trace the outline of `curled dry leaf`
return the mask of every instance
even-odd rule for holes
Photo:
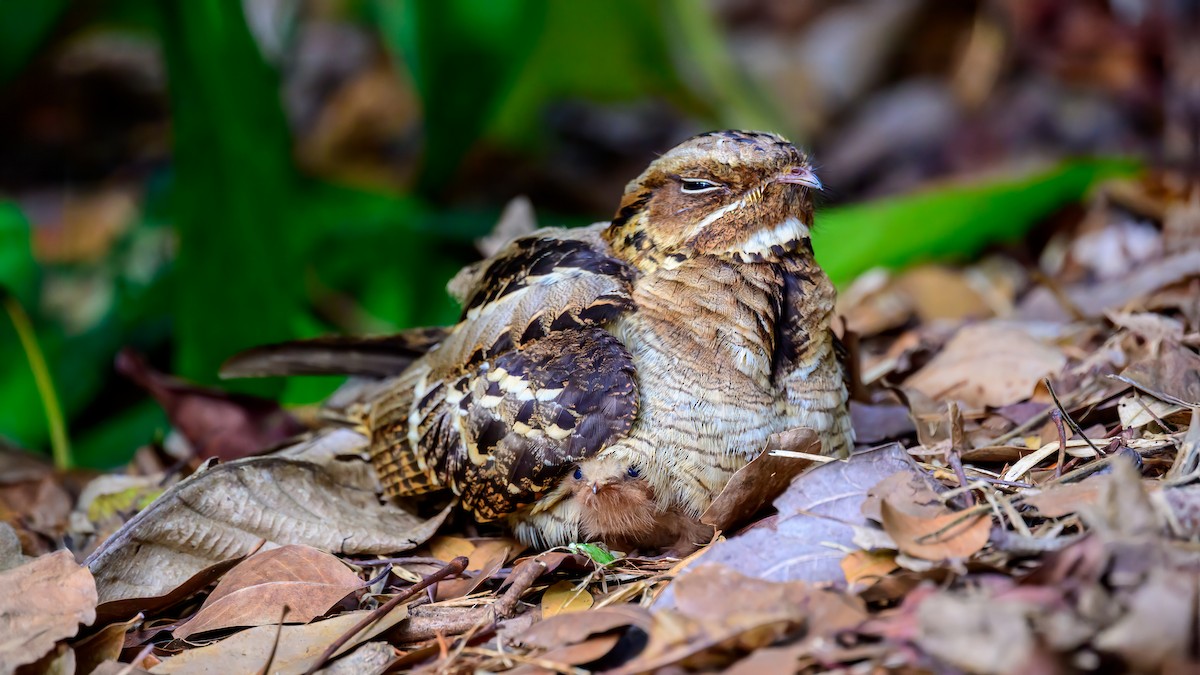
[[[391,503],[381,503],[375,493],[339,484],[320,468],[308,463],[268,457],[235,461],[202,471],[174,486],[103,544],[88,560],[103,601],[163,595],[205,567],[228,558],[249,553],[264,540],[269,544],[299,544],[346,554],[380,554],[411,550],[433,535],[448,511],[426,520],[416,516]]]
[[[846,579],[849,584],[862,584],[869,585],[874,583],[891,572],[900,567],[896,562],[894,553],[885,551],[871,551],[857,550],[849,553],[841,560],[841,568]]]
[[[893,444],[852,455],[848,460],[830,462],[801,474],[774,503],[780,513],[773,523],[761,525],[712,546],[698,560],[702,563],[720,563],[745,575],[773,581],[844,582],[841,563],[847,549],[852,549],[856,528],[869,526],[861,510],[868,491],[882,480],[899,471],[918,472],[917,468],[901,446]],[[668,607],[674,604],[675,586],[691,573],[689,568],[682,571],[675,582],[656,600],[655,607]]]
[[[1027,399],[1044,377],[1060,372],[1067,360],[1060,350],[1043,342],[1016,325],[1000,321],[989,321],[967,326],[960,330],[934,359],[905,382],[906,386],[938,400],[960,400],[973,408],[1006,406]]]
[[[282,547],[257,553],[232,569],[218,584],[195,616],[174,631],[175,638],[185,638],[205,631],[237,627],[277,624],[286,605],[287,609],[285,623],[305,623],[325,613],[334,605],[365,584],[346,565],[330,554],[307,546],[287,545]]]
[[[213,673],[252,673],[260,671],[274,652],[271,674],[297,675],[306,672],[326,648],[371,612],[365,610],[345,613],[333,618],[304,625],[264,625],[239,632],[225,639],[207,646],[188,650],[166,659],[151,669],[151,673],[167,675],[207,675]],[[406,605],[400,605],[348,641],[334,655],[338,655],[389,630],[408,616]]]
[[[764,451],[748,464],[737,471],[700,518],[701,522],[713,526],[718,530],[727,531],[745,522],[784,491],[793,479],[812,464],[812,460],[802,458],[773,455],[773,451],[779,450],[817,455],[821,455],[821,442],[812,429],[798,428],[771,435]]]
[[[991,518],[986,514],[969,515],[945,509],[942,513],[934,515],[907,508],[903,501],[886,498],[881,505],[881,521],[885,530],[892,538],[901,552],[914,557],[935,561],[965,558],[980,550],[987,544],[991,528]]]
[[[1200,356],[1177,343],[1167,342],[1161,346],[1160,354],[1148,356],[1132,364],[1119,375],[1115,377],[1146,393],[1166,402],[1189,408],[1200,406]]]
[[[76,635],[80,624],[90,625],[96,617],[97,592],[92,574],[76,562],[69,551],[59,551],[38,558],[23,565],[0,573],[0,672],[13,672],[19,666],[37,661],[54,647],[56,641]]]
[[[517,637],[516,642],[529,646],[549,649],[564,645],[579,643],[593,636],[628,626],[635,626],[645,631],[649,630],[652,622],[649,611],[640,606],[631,604],[609,606],[580,613],[559,615],[536,623]]]

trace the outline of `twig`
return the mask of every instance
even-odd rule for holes
[[[282,631],[286,617],[290,609],[286,603],[282,608],[280,618],[277,625],[277,629],[271,649],[264,667],[258,671],[258,675],[269,675],[271,667],[275,659]]]
[[[1056,427],[1059,439],[1058,457],[1056,463],[1055,474],[1055,478],[1060,478],[1062,475],[1065,461],[1067,438],[1061,412],[1059,408],[1055,408],[1051,414],[1051,419],[1054,423]]]
[[[518,564],[508,578],[509,586],[504,593],[493,605],[496,618],[510,618],[514,613],[521,596],[547,569],[547,564],[538,558],[534,558]]]
[[[312,675],[331,659],[336,652],[357,634],[385,616],[403,602],[412,597],[425,588],[445,578],[463,573],[469,561],[466,557],[458,556],[439,570],[406,589],[375,609],[352,628],[332,643],[305,672],[304,675]]]
[[[966,443],[963,430],[961,412],[956,401],[950,401],[948,405],[948,413],[950,424],[951,442],[945,453],[945,457],[952,468],[961,486],[964,490],[964,494],[968,502],[968,506],[976,505],[976,499],[972,491],[968,488],[969,484],[961,459],[961,448]]]
[[[1087,443],[1096,453],[1098,457],[1104,457],[1105,453],[1090,440],[1079,425],[1073,420],[1059,399],[1051,384],[1049,377],[1043,379],[1044,384],[1062,418],[1069,424],[1073,431],[1083,438]]]

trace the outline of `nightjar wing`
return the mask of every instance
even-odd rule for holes
[[[399,493],[407,492],[403,484],[405,456],[410,453],[422,473],[458,494],[464,507],[483,521],[495,519],[533,502],[547,491],[571,464],[591,456],[629,431],[638,409],[637,383],[629,354],[616,338],[597,326],[560,331],[464,367],[456,376],[432,380],[426,374],[413,383],[413,397],[408,407],[379,407],[372,421],[374,458],[385,484],[392,483]],[[421,476],[416,475],[415,486],[422,486]]]
[[[572,463],[592,456],[627,433],[639,409],[636,379],[630,353],[601,325],[632,309],[630,293],[633,270],[610,254],[594,227],[580,230],[543,230],[513,241],[494,257],[465,269],[450,286],[464,304],[463,317],[439,345],[405,371],[389,394],[376,403],[371,415],[373,461],[387,490],[394,495],[415,494],[442,487],[451,488],[480,520],[492,520],[539,499]]]

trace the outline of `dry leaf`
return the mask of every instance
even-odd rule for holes
[[[580,588],[578,584],[567,580],[563,580],[553,584],[544,591],[541,606],[542,617],[548,618],[563,614],[583,611],[591,608],[594,601],[586,586]]]
[[[73,643],[72,647],[75,653],[77,669],[79,673],[91,673],[104,662],[118,659],[123,649],[127,632],[143,619],[140,614],[126,621],[110,624],[89,636]]]
[[[1086,480],[1076,483],[1064,483],[1056,484],[1037,492],[1027,491],[1022,493],[1023,503],[1036,509],[1040,516],[1048,518],[1058,518],[1078,512],[1084,508],[1095,504],[1099,499],[1104,483],[1109,479],[1106,475],[1090,477]]]
[[[744,523],[783,492],[795,477],[812,464],[812,460],[801,458],[774,456],[771,451],[780,450],[821,455],[821,442],[812,429],[798,428],[771,435],[763,452],[735,473],[700,518],[701,522],[713,526],[718,530],[729,530]]]
[[[225,460],[237,459],[265,451],[305,431],[306,427],[285,411],[275,401],[239,394],[231,394],[217,389],[198,386],[154,370],[142,357],[127,349],[118,354],[115,368],[148,392],[165,411],[172,424],[189,442],[197,457],[206,458],[215,457]]]
[[[444,580],[437,584],[436,600],[441,601],[463,597],[471,594],[503,567],[515,547],[508,540],[502,539],[485,540],[478,546],[474,545],[468,560],[468,570],[475,569],[475,575],[464,578]],[[491,558],[480,559],[482,555],[487,555]]]
[[[365,584],[349,568],[334,556],[310,547],[288,545],[255,554],[232,569],[219,583],[196,615],[172,632],[175,637],[184,639],[201,632],[227,628],[278,624],[284,607],[288,608],[285,623],[305,623],[324,614],[337,603]]]
[[[859,550],[848,553],[841,561],[841,569],[846,579],[849,584],[873,584],[882,577],[899,568],[893,553],[884,551],[867,551]]]
[[[1066,358],[1058,348],[1048,345],[1013,324],[1000,321],[989,321],[967,326],[960,330],[934,359],[905,382],[906,386],[938,400],[959,400],[974,408],[988,406],[999,407],[1028,399],[1036,386],[1044,377],[1058,373],[1066,363]]]
[[[853,548],[856,528],[869,526],[861,511],[869,489],[897,471],[919,471],[902,447],[894,444],[852,455],[849,459],[817,466],[797,477],[784,494],[774,502],[779,514],[772,524],[754,527],[730,539],[715,544],[698,560],[702,563],[719,563],[745,575],[773,581],[845,582],[840,564],[847,548]],[[674,587],[691,572],[687,567],[655,602],[655,607],[668,607],[674,604]]]
[[[57,641],[76,635],[80,624],[89,625],[95,620],[97,599],[96,587],[91,572],[77,564],[69,551],[59,551],[38,558],[23,565],[0,573],[0,672],[11,672],[21,665],[35,662],[49,652]]]
[[[345,613],[332,618],[304,625],[264,625],[242,631],[213,644],[184,651],[163,661],[149,670],[153,673],[168,675],[208,675],[212,673],[256,673],[266,664],[278,636],[271,670],[271,674],[300,674],[306,671],[326,648],[371,612],[365,610]],[[340,654],[389,630],[408,617],[407,605],[400,605],[351,639],[335,653]]]
[[[939,515],[931,516],[926,513],[912,513],[902,501],[885,498],[881,506],[881,521],[885,530],[893,539],[902,553],[915,557],[935,561],[964,558],[980,550],[987,544],[991,529],[991,518],[985,514],[970,516],[947,510]]]
[[[390,665],[396,661],[398,656],[397,650],[386,642],[382,641],[375,641],[363,644],[344,656],[322,668],[318,673],[322,675],[381,675],[389,670]]]
[[[548,649],[563,645],[579,643],[592,636],[628,626],[636,626],[645,631],[650,629],[651,621],[649,612],[641,606],[629,604],[604,607],[580,613],[564,614],[543,620],[535,624],[518,636],[515,640],[520,644]]]
[[[1115,377],[1163,401],[1190,408],[1200,406],[1200,356],[1178,343],[1163,343],[1159,354],[1148,356],[1132,364],[1119,375]]]
[[[421,544],[438,528],[448,511],[425,521],[390,503],[381,503],[375,493],[338,484],[316,465],[278,458],[266,457],[241,460],[206,469],[175,485],[123,527],[86,561],[95,575],[102,601],[163,595],[205,567],[230,556],[247,554],[264,540],[274,544],[299,544],[346,554],[384,554],[409,550]]]

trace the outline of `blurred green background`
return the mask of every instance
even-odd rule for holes
[[[13,445],[48,455],[56,406],[72,450],[59,461],[97,467],[117,466],[167,426],[160,408],[112,370],[113,355],[126,344],[148,354],[156,366],[202,383],[215,383],[219,363],[240,349],[261,343],[334,332],[375,333],[454,320],[456,312],[443,289],[512,196],[529,195],[542,225],[580,224],[610,217],[625,183],[658,153],[695,132],[724,127],[771,129],[814,149],[828,193],[815,238],[818,255],[839,285],[872,266],[971,256],[995,242],[1017,240],[1056,211],[1078,202],[1099,177],[1132,170],[1128,158],[1155,157],[1169,118],[1163,100],[1170,41],[1143,38],[1152,15],[1131,16],[1110,2],[998,2],[691,0],[244,0],[14,0],[0,4],[0,279],[8,312],[0,323],[0,436]],[[299,404],[318,401],[339,383],[333,379],[225,382],[226,387]]]

